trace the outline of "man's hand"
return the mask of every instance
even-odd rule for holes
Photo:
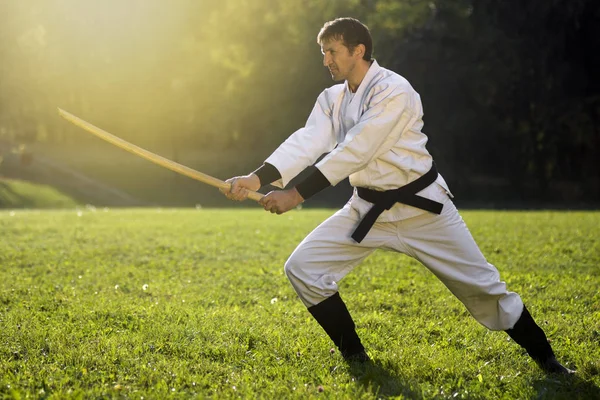
[[[219,189],[227,198],[233,200],[238,201],[242,201],[247,199],[249,190],[253,191],[257,191],[261,186],[260,179],[253,173],[248,175],[235,177],[229,179],[224,181],[232,186],[228,189]]]
[[[304,201],[302,197],[295,188],[287,190],[271,191],[258,202],[263,206],[266,211],[270,211],[271,213],[282,214],[294,208]]]

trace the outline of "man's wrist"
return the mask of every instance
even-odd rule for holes
[[[305,180],[298,184],[295,188],[299,194],[303,199],[307,199],[324,189],[332,185],[330,183],[327,179],[320,171],[318,168],[314,167],[313,171]]]
[[[251,174],[247,175],[247,178],[251,180],[251,184],[256,188],[253,190],[257,190],[261,188],[261,182],[259,176],[254,173],[249,173]]]
[[[305,200],[295,186],[291,190],[293,193],[298,204],[302,203]]]
[[[264,163],[264,164],[252,173],[258,177],[260,186],[263,186],[271,183],[277,180],[281,179],[281,174],[273,165],[268,163]]]

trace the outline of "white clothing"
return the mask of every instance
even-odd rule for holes
[[[363,259],[377,248],[389,249],[414,257],[434,273],[457,297],[480,323],[493,330],[511,329],[522,314],[523,304],[517,293],[508,292],[495,267],[486,261],[451,200],[451,194],[444,179],[438,174],[437,181],[417,194],[444,205],[440,215],[399,203],[382,213],[364,239],[358,244],[350,235],[373,204],[354,194],[347,205],[319,226],[302,241],[286,263],[285,272],[306,307],[314,306],[338,292],[337,283]],[[347,84],[335,85],[320,94],[305,127],[291,135],[266,161],[274,166],[281,174],[280,186],[284,186],[309,165],[313,165],[322,154],[330,153],[315,165],[333,186],[348,176],[352,185],[382,191],[396,189],[416,180],[430,170],[433,161],[426,148],[427,136],[421,132],[423,112],[419,95],[404,77],[379,66],[375,60],[351,99]]]
[[[333,186],[348,176],[352,185],[381,191],[395,189],[415,180],[427,172],[432,167],[432,158],[426,148],[427,136],[421,132],[423,112],[420,97],[407,80],[394,72],[381,67],[374,60],[352,99],[347,83],[332,86],[320,94],[305,126],[292,134],[265,162],[274,165],[283,178],[273,184],[282,187],[308,166],[313,165],[322,154],[330,153],[315,165]],[[395,221],[420,215],[428,211],[398,203],[378,216],[378,221]],[[438,184],[451,195],[445,180],[439,175],[435,183],[417,194],[440,203],[445,195],[435,188]],[[355,194],[351,200],[352,206],[363,216],[373,205]]]
[[[300,298],[307,307],[318,304],[338,291],[338,282],[366,257],[378,248],[391,250],[411,256],[422,263],[441,280],[466,307],[477,321],[491,330],[504,330],[512,328],[519,318],[523,309],[523,302],[517,293],[507,291],[505,282],[500,281],[498,272],[495,267],[487,262],[450,199],[447,195],[441,215],[427,213],[408,219],[392,222],[376,222],[361,243],[357,243],[349,236],[360,219],[359,214],[348,204],[320,225],[301,242],[286,262],[285,272]],[[438,187],[438,192],[444,192]]]

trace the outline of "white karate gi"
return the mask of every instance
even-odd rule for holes
[[[359,244],[349,236],[372,205],[354,193],[347,205],[320,225],[301,242],[285,264],[285,272],[307,308],[317,304],[339,291],[337,283],[371,252],[378,248],[390,249],[414,257],[432,271],[457,297],[480,323],[492,330],[504,330],[512,328],[521,315],[523,304],[519,296],[507,290],[495,267],[487,262],[450,199],[451,194],[442,176],[438,175],[437,181],[417,194],[443,204],[441,216],[399,202],[382,213],[363,241]],[[315,165],[333,186],[348,176],[352,186],[384,191],[401,187],[425,174],[432,167],[432,158],[426,149],[427,136],[421,132],[423,112],[420,97],[407,80],[374,61],[356,92],[352,94],[346,83],[335,85],[320,94],[305,126],[291,135],[265,162],[276,167],[282,178],[274,184],[282,187],[308,166],[313,165],[322,154],[330,153]]]

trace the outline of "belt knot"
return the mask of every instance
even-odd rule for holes
[[[415,193],[417,193],[434,183],[438,176],[438,172],[434,162],[432,166],[428,172],[417,179],[399,188],[386,191],[377,191],[370,189],[359,187],[357,189],[358,196],[367,201],[373,203],[372,207],[363,218],[353,233],[352,238],[359,243],[361,242],[384,210],[389,210],[396,203],[400,203],[408,205],[440,215],[444,204],[420,196]]]

